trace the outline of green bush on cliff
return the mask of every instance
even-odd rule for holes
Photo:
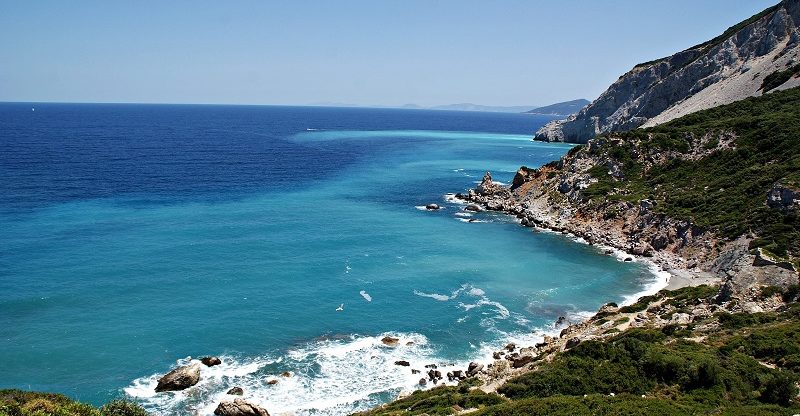
[[[86,404],[75,401],[61,394],[34,392],[13,389],[11,390],[0,390],[0,416],[147,416],[146,412],[140,405],[124,400],[115,400],[98,409]]]
[[[609,135],[604,145],[594,147],[592,154],[603,154],[620,163],[624,180],[613,179],[604,167],[592,169],[590,173],[599,180],[584,191],[584,197],[594,200],[625,200],[635,202],[639,199],[650,198],[656,201],[656,211],[674,218],[689,220],[703,228],[712,229],[723,237],[733,238],[751,231],[757,233],[753,246],[763,247],[780,256],[800,254],[800,216],[797,212],[771,208],[766,205],[767,192],[778,182],[797,183],[800,179],[800,88],[793,88],[690,114],[660,126]],[[714,137],[705,146],[708,151],[711,143],[718,144],[718,136],[724,133],[736,135],[731,146],[718,149],[699,159],[675,157],[644,170],[632,157],[636,146],[642,151],[653,149],[685,153],[692,144],[708,134]]]
[[[794,375],[764,367],[751,357],[731,348],[723,350],[690,341],[670,338],[660,331],[631,329],[607,342],[587,341],[564,353],[539,371],[528,373],[505,384],[498,391],[511,399],[559,396],[577,396],[596,394],[625,393],[633,395],[652,395],[664,390],[675,389],[680,402],[699,404],[705,406],[722,406],[727,404],[756,405],[760,402],[788,405],[792,396],[779,392],[787,389],[787,383],[794,383]]]
[[[589,340],[557,355],[553,361],[540,363],[537,370],[507,381],[498,391],[507,398],[461,387],[440,387],[416,393],[365,414],[371,415],[430,414],[454,414],[460,409],[477,408],[473,415],[683,415],[783,415],[800,413],[796,398],[800,359],[800,306],[791,303],[778,314],[735,314],[736,329],[720,327],[706,337],[708,344],[682,339],[678,331],[663,331],[637,328],[629,329],[605,341]],[[701,286],[660,293],[666,300],[680,306],[694,305],[698,298],[712,298],[716,292],[713,287]],[[762,363],[777,366],[772,369]]]
[[[102,406],[99,412],[104,416],[148,416],[147,412],[139,405],[130,401],[122,399],[117,399]]]
[[[469,390],[468,384],[457,387],[440,386],[427,390],[419,390],[404,398],[390,403],[378,409],[363,413],[365,415],[377,414],[384,415],[394,415],[398,414],[411,415],[419,415],[423,414],[434,415],[444,415],[456,413],[457,409],[480,408],[499,404],[507,401],[498,395],[485,393],[479,390]]]
[[[787,81],[792,77],[800,73],[800,64],[797,64],[784,70],[774,72],[768,75],[764,78],[762,82],[761,89],[765,93],[773,89],[778,87]]]

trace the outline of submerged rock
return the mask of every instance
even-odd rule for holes
[[[427,204],[426,207],[427,210],[439,210],[440,208],[441,207],[437,204],[433,203],[429,204]]]
[[[475,204],[469,204],[463,209],[466,211],[478,212],[482,211],[482,208],[479,206]]]
[[[158,392],[184,390],[198,383],[200,376],[200,363],[196,362],[188,365],[179,367],[174,369],[159,379],[155,391]]]
[[[395,361],[394,364],[400,366],[410,366],[410,364],[408,361],[404,360],[397,360],[399,361]]]
[[[237,398],[232,401],[222,401],[215,410],[213,415],[222,416],[269,416],[269,413],[264,408],[248,402],[242,399]]]

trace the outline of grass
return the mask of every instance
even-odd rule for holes
[[[115,400],[98,409],[90,405],[78,402],[60,394],[33,392],[11,389],[13,390],[0,390],[0,416],[147,416],[146,412],[140,405],[124,400]]]

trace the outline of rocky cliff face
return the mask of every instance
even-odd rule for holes
[[[786,0],[732,27],[717,38],[662,59],[638,65],[622,76],[597,99],[578,113],[564,120],[553,121],[541,128],[535,135],[536,140],[584,143],[598,134],[656,125],[696,111],[710,108],[766,93],[762,87],[766,78],[790,69],[800,61],[800,0]],[[790,72],[778,86],[769,85],[767,89],[786,89],[800,85],[800,74]]]

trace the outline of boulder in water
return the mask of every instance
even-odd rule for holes
[[[188,365],[179,367],[174,369],[159,379],[155,391],[158,392],[183,390],[194,385],[199,381],[200,375],[200,364],[196,362]]]
[[[410,364],[408,361],[404,360],[397,360],[399,361],[395,361],[394,364],[400,366],[410,366]]]
[[[269,413],[263,408],[239,398],[232,401],[222,401],[215,410],[213,415],[222,416],[269,416]]]
[[[234,387],[229,390],[228,390],[226,394],[231,395],[243,395],[243,389],[240,387]]]
[[[426,207],[427,210],[439,210],[440,208],[441,207],[437,204],[433,203],[429,204],[427,204]]]
[[[208,356],[207,357],[203,357],[200,361],[205,365],[209,367],[222,364],[221,359],[215,356]]]
[[[399,342],[399,338],[397,338],[389,336],[386,336],[381,339],[381,341],[384,345],[391,346],[397,346]]]

